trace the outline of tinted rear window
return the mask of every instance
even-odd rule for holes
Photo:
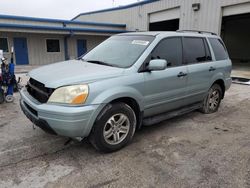
[[[185,37],[184,40],[183,44],[185,55],[185,63],[191,64],[192,63],[206,62],[207,58],[204,43],[202,38],[189,37]]]
[[[209,38],[209,41],[212,47],[215,57],[215,58],[217,61],[222,60],[228,59],[228,55],[225,47],[221,40],[216,38]]]

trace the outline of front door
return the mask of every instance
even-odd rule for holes
[[[183,65],[182,52],[182,41],[180,37],[176,37],[172,38],[167,38],[161,41],[151,54],[151,59],[164,59],[168,62],[168,67],[164,70],[158,71],[146,72],[144,73],[145,85],[145,106],[144,113],[145,117],[150,116],[169,111],[179,108],[183,105],[183,99],[186,95],[187,83],[187,66]]]
[[[82,39],[78,39],[77,42],[77,56],[79,57],[87,52],[86,41],[87,40]]]
[[[14,49],[16,61],[17,66],[18,65],[25,65],[29,64],[28,55],[27,41],[26,38],[14,38]]]

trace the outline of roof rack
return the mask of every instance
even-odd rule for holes
[[[207,31],[193,30],[177,30],[177,32],[195,32],[200,34],[204,34],[205,33],[213,35],[218,35],[216,33]]]

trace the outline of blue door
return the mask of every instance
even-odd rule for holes
[[[86,41],[87,40],[82,39],[78,39],[77,42],[77,56],[79,57],[87,52]]]
[[[17,65],[25,65],[29,64],[28,57],[27,41],[26,38],[14,38],[14,47],[16,62]]]

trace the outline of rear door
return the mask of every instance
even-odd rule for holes
[[[181,37],[170,37],[162,40],[156,47],[152,52],[150,57],[148,61],[151,59],[163,59],[167,60],[168,66],[165,70],[148,72],[143,73],[145,80],[145,105],[144,116],[150,116],[164,112],[179,108],[183,105],[183,98],[186,94],[187,76],[187,66],[183,64],[182,40]]]
[[[224,77],[225,80],[229,80],[230,83],[231,81],[231,73],[232,65],[231,60],[230,60],[225,46],[221,39],[217,38],[209,38],[208,40],[211,46],[214,55],[214,59],[212,64],[211,62],[211,67],[213,67],[213,73],[214,77],[217,75],[222,73]],[[214,81],[214,78],[212,78],[212,81]]]
[[[206,94],[210,86],[210,82],[212,75],[213,70],[212,67],[212,60],[211,53],[208,46],[207,40],[206,38],[196,37],[184,37],[183,40],[184,58],[184,62],[188,65],[187,88],[187,95],[184,101],[185,104],[187,105],[202,101]]]

